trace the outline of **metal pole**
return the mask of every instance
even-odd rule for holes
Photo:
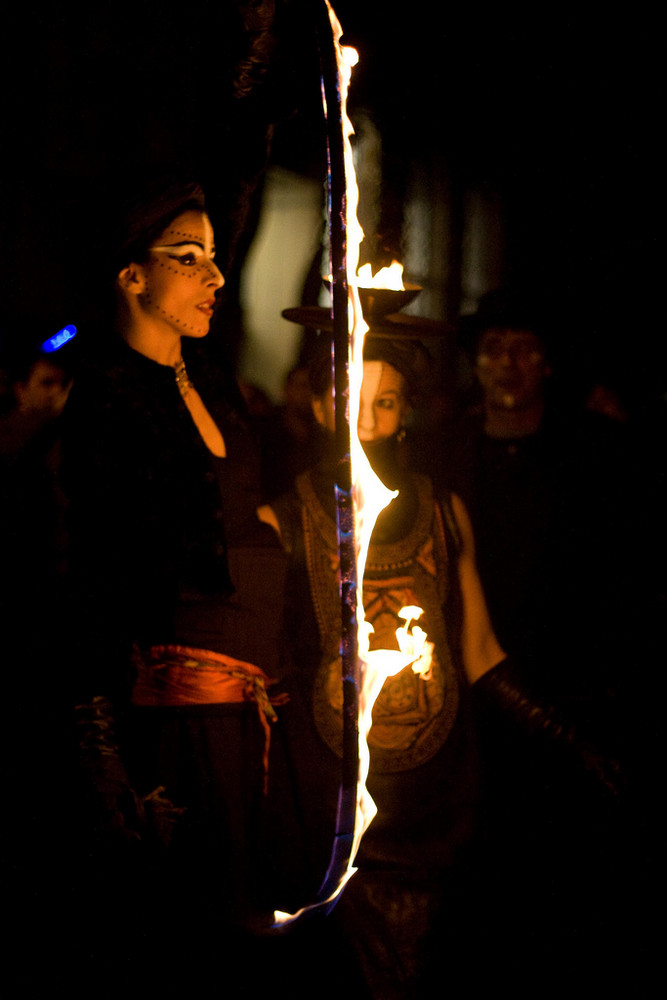
[[[348,368],[350,349],[348,305],[346,212],[347,208],[342,101],[334,36],[326,0],[317,0],[316,29],[320,62],[322,92],[325,111],[328,154],[328,206],[332,287],[333,340],[332,344],[336,455],[336,483],[335,488],[340,581],[341,640],[340,645],[343,693],[343,757],[335,837],[329,866],[318,894],[318,899],[327,900],[344,877],[349,865],[354,835],[359,765],[358,729],[359,697],[359,672],[357,626],[357,579],[355,525],[353,504],[348,407],[349,387]]]

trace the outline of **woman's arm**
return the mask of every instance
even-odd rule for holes
[[[614,754],[597,745],[597,741],[576,724],[568,712],[555,705],[544,694],[540,696],[526,686],[522,672],[502,650],[493,630],[475,562],[473,532],[467,512],[460,498],[452,494],[452,506],[461,536],[461,549],[459,559],[459,575],[463,605],[462,650],[465,670],[473,689],[479,719],[486,728],[494,719],[501,718],[531,738],[560,747],[562,753],[568,755],[587,771],[615,797],[622,791],[624,784],[622,769]]]
[[[462,632],[462,652],[465,671],[471,684],[504,659],[505,655],[494,633],[475,561],[474,539],[471,523],[464,505],[458,495],[452,494],[451,499],[453,512],[461,535],[461,547],[458,563],[459,581],[461,590],[463,611]]]
[[[257,509],[257,515],[260,521],[269,525],[275,530],[279,537],[281,537],[281,530],[279,522],[274,510],[270,505],[263,505]]]

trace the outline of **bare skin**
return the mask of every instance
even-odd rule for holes
[[[462,653],[465,671],[471,684],[506,657],[493,630],[475,560],[474,539],[469,517],[463,503],[457,495],[451,494],[452,506],[461,536],[461,550],[458,562],[458,570],[463,606],[462,641]]]
[[[121,334],[131,348],[160,364],[176,368],[182,360],[181,337],[199,338],[207,335],[214,307],[216,293],[223,285],[225,280],[214,261],[213,231],[207,214],[195,211],[188,211],[177,217],[160,236],[144,263],[131,262],[118,275],[117,284],[120,300]],[[194,386],[190,385],[182,394],[184,401],[201,436],[209,450],[218,457],[226,457],[226,446],[222,435]]]

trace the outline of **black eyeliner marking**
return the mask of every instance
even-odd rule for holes
[[[185,239],[175,243],[167,244],[163,244],[162,247],[164,249],[178,248],[183,246],[194,245],[204,251],[206,246],[197,239]],[[176,234],[179,235],[185,235],[183,234]]]

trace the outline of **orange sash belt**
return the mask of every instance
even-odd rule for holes
[[[263,758],[266,785],[270,739],[270,723],[278,719],[273,704],[284,704],[288,696],[283,694],[273,699],[269,698],[265,687],[273,682],[258,666],[213,651],[177,645],[152,646],[148,651],[136,656],[137,675],[132,694],[133,705],[144,707],[169,707],[199,704],[220,704],[253,701],[257,704],[260,722],[265,734],[265,746]]]

